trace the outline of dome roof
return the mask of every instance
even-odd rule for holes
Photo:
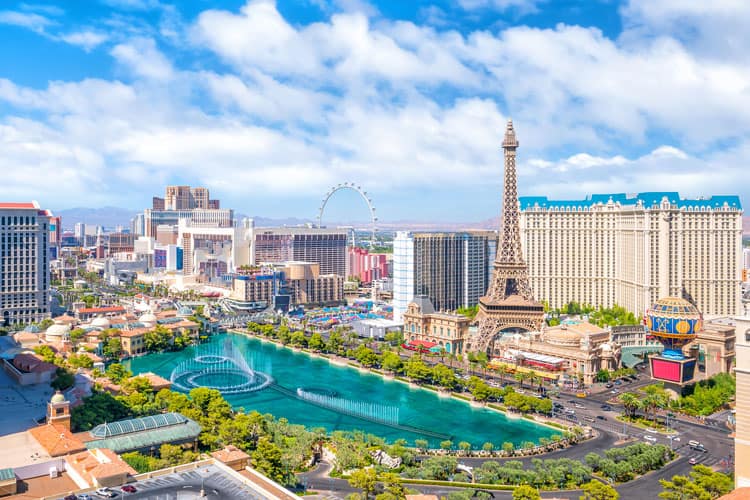
[[[111,325],[110,321],[105,317],[101,316],[97,316],[99,317],[94,318],[90,325],[95,326],[93,327],[109,328]]]
[[[70,326],[61,324],[54,324],[48,328],[45,332],[45,337],[63,337],[70,334]]]
[[[580,345],[582,334],[578,331],[572,329],[568,329],[566,325],[560,325],[546,330],[545,337],[547,343],[554,345],[576,347]]]
[[[700,311],[692,304],[686,300],[678,297],[668,297],[657,300],[648,312],[646,316],[646,326],[651,333],[658,336],[660,335],[684,337],[695,335],[702,327],[702,317]]]
[[[62,403],[66,402],[65,396],[59,391],[56,391],[54,395],[52,397],[50,401],[50,403]]]
[[[152,313],[151,312],[147,312],[139,317],[138,321],[146,325],[150,324],[154,324],[158,321],[157,320],[156,316]]]

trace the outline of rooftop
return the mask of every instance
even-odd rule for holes
[[[39,209],[39,206],[37,202],[0,202],[0,209]]]
[[[28,431],[33,437],[45,450],[51,457],[55,457],[82,451],[86,449],[82,441],[79,439],[63,426],[51,424],[47,424],[32,428]]]
[[[232,445],[230,445],[222,449],[211,453],[211,456],[222,462],[226,463],[249,458],[248,454]]]
[[[742,208],[739,196],[733,195],[718,195],[695,199],[681,198],[678,192],[646,192],[631,194],[623,193],[601,194],[594,194],[580,200],[551,200],[544,196],[523,196],[518,198],[522,210],[532,208],[537,205],[541,208],[571,208],[575,209],[589,207],[600,203],[607,204],[610,200],[615,204],[623,206],[636,205],[640,202],[647,208],[660,204],[664,197],[679,208],[702,209],[706,208],[717,209],[725,205],[730,208],[741,210]]]
[[[119,421],[106,424],[101,424],[87,433],[81,433],[82,437],[86,442],[85,446],[90,449],[97,448],[108,448],[118,453],[149,448],[166,443],[176,443],[194,441],[201,432],[200,424],[178,413],[167,413],[157,415]]]
[[[188,422],[188,418],[178,413],[166,413],[149,416],[113,422],[96,426],[89,432],[93,436],[103,438],[149,430],[181,424]]]

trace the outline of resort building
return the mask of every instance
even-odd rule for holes
[[[281,263],[289,261],[298,261],[311,262],[319,264],[321,274],[326,275],[333,274],[347,278],[347,253],[348,231],[344,229],[312,228],[303,227],[285,228],[254,228],[253,221],[247,221],[252,232],[252,260],[251,264],[256,265],[267,263]]]
[[[592,384],[599,370],[614,370],[620,367],[621,347],[610,340],[610,332],[587,322],[577,321],[570,321],[554,327],[543,327],[540,331],[507,333],[495,340],[492,353],[492,363],[519,368],[527,368],[538,371],[561,384],[568,383],[575,385],[579,383]]]
[[[283,267],[284,281],[285,287],[291,296],[292,304],[338,304],[344,300],[343,289],[344,279],[342,275],[334,274],[322,274],[320,264],[312,262],[286,262]]]
[[[675,191],[633,194],[599,194],[580,200],[549,200],[546,196],[519,197],[522,246],[529,271],[530,283],[535,295],[543,298],[555,309],[572,301],[606,307],[617,304],[639,315],[660,297],[689,296],[703,313],[710,316],[739,314],[741,307],[742,230],[742,207],[738,196],[717,196],[695,199],[683,199]]]
[[[735,431],[734,474],[736,487],[750,487],[750,316],[734,317],[736,332],[736,363],[734,370],[736,377],[735,418],[736,424]]]
[[[41,209],[37,202],[21,203],[7,203],[0,203],[0,268],[2,275],[0,282],[0,324],[5,325],[37,323],[50,316],[49,307],[49,288],[50,284],[49,259],[50,211]]]
[[[460,354],[464,352],[464,344],[468,336],[470,319],[463,315],[436,311],[430,299],[424,296],[417,296],[409,305],[403,316],[405,342],[426,342],[434,344],[449,354]]]
[[[388,277],[388,269],[387,254],[377,253],[371,253],[366,249],[358,247],[350,247],[348,250],[348,274],[346,278],[357,278],[360,282],[369,284],[376,280]]]
[[[394,318],[400,318],[411,300],[417,295],[427,296],[438,310],[454,310],[460,307],[470,307],[476,305],[487,289],[497,249],[497,233],[492,231],[466,231],[462,232],[426,233],[398,232],[394,241],[393,269],[394,285]]]

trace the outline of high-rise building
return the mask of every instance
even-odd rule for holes
[[[560,307],[571,301],[606,307],[616,304],[640,315],[660,297],[684,296],[693,302],[705,315],[734,315],[740,311],[742,244],[742,209],[738,196],[718,196],[696,199],[682,199],[677,192],[655,192],[631,195],[621,194],[595,195],[582,200],[557,201],[542,197],[520,197],[522,245],[528,263],[531,286],[537,296],[548,300],[551,307]]]
[[[394,282],[394,319],[399,320],[415,295],[423,295],[429,298],[437,310],[454,310],[460,307],[469,307],[475,305],[488,286],[492,263],[496,251],[497,233],[489,231],[466,231],[462,232],[428,233],[417,233],[411,234],[399,232],[394,240],[393,272]]]
[[[341,229],[295,227],[293,228],[253,228],[253,240],[254,264],[293,261],[313,262],[320,264],[320,274],[325,275],[334,274],[346,278],[347,266],[347,230]]]
[[[154,197],[152,203],[152,208],[144,210],[143,219],[143,229],[139,232],[139,221],[135,221],[133,229],[134,234],[157,238],[157,227],[161,225],[177,226],[181,220],[189,221],[192,225],[199,226],[228,228],[234,226],[234,215],[233,210],[219,208],[219,200],[211,200],[208,189],[203,187],[177,186],[166,186],[164,198]]]
[[[49,317],[49,237],[51,212],[42,210],[36,202],[29,203],[0,203],[0,321],[5,325],[37,322]]]
[[[348,274],[347,278],[354,277],[358,278],[361,283],[371,283],[375,280],[388,277],[388,273],[387,254],[375,253],[371,254],[368,250],[360,247],[349,247],[347,251],[348,263]]]
[[[145,218],[143,213],[138,213],[132,220],[131,218],[131,223],[130,227],[131,233],[135,235],[136,237],[145,236]]]
[[[744,316],[735,318],[735,326],[736,342],[735,346],[736,358],[734,370],[736,378],[735,416],[735,453],[734,468],[735,484],[736,488],[745,487],[750,487],[750,317]]]
[[[750,248],[743,248],[743,269],[750,270]]]
[[[62,224],[60,216],[51,216],[49,222],[49,244],[50,260],[58,259],[59,251],[62,244]]]

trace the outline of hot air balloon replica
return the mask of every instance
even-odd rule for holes
[[[695,376],[696,358],[684,354],[683,347],[695,339],[702,328],[703,318],[697,307],[685,299],[677,297],[667,297],[656,301],[646,314],[645,322],[650,335],[657,339],[665,348],[660,354],[651,355],[649,359],[652,378],[658,380],[674,384],[683,385],[691,382]]]

